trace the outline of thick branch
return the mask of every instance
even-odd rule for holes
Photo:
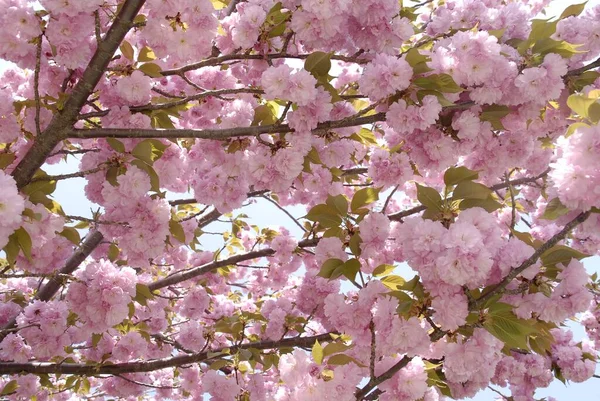
[[[93,251],[100,243],[102,241],[103,237],[101,233],[97,231],[91,231],[81,245],[66,262],[64,267],[54,276],[49,280],[47,284],[40,289],[36,294],[34,298],[43,301],[49,301],[64,283],[65,275],[71,275],[79,266]],[[5,330],[14,327],[17,319],[13,319],[2,328]],[[0,335],[0,341],[4,336],[5,335]]]
[[[362,400],[376,387],[380,384],[394,376],[395,374],[403,368],[410,362],[412,358],[405,355],[402,359],[384,373],[369,381],[362,389],[358,390],[355,394],[357,400]]]
[[[132,25],[133,20],[145,2],[145,0],[126,0],[104,39],[98,46],[95,53],[80,79],[66,102],[62,112],[55,114],[52,120],[42,135],[37,136],[31,148],[12,173],[19,189],[27,185],[34,174],[42,165],[48,156],[60,141],[66,138],[68,131],[76,121],[81,108],[85,103],[88,97],[93,91],[109,64],[115,52]]]
[[[225,140],[229,138],[255,136],[262,134],[269,134],[293,132],[294,130],[286,124],[275,124],[273,125],[230,128],[226,129],[209,129],[205,130],[185,129],[167,129],[163,130],[155,129],[71,129],[67,135],[70,138],[88,139],[93,138],[161,138],[165,139],[184,138],[189,138],[219,140]],[[350,120],[336,120],[320,123],[314,131],[319,131],[331,129],[364,125],[385,120],[385,113],[378,113],[370,116],[361,117]]]
[[[253,60],[269,60],[285,58],[301,59],[305,59],[311,54],[298,54],[300,55],[284,54],[279,53],[266,55],[254,54],[232,54],[209,58],[199,62],[187,65],[177,69],[167,70],[161,71],[161,75],[165,76],[174,75],[180,75],[183,73],[209,66],[219,65],[228,61]],[[351,56],[335,55],[330,56],[332,60],[338,60],[346,62],[351,62],[359,64],[363,64],[368,62],[369,60],[361,59],[357,56]]]
[[[547,241],[541,246],[526,260],[522,264],[515,268],[499,283],[490,291],[473,302],[469,306],[469,310],[475,310],[480,308],[491,298],[502,291],[521,273],[529,267],[536,263],[543,253],[547,251],[568,235],[570,231],[583,222],[591,215],[591,211],[581,213],[574,219],[565,225],[562,230]]]
[[[575,76],[592,69],[600,67],[600,57],[593,62],[585,66],[570,71],[564,76]]]
[[[337,333],[326,333],[317,336],[287,338],[276,341],[264,341],[231,346],[209,351],[188,355],[184,355],[147,361],[132,362],[102,365],[91,365],[72,363],[22,363],[0,362],[0,375],[25,373],[38,374],[68,374],[94,376],[99,375],[116,375],[125,373],[148,372],[173,367],[197,363],[234,354],[240,350],[253,348],[261,350],[285,347],[311,347],[316,341],[324,342],[333,341],[331,334]]]
[[[269,248],[248,252],[244,254],[238,254],[222,260],[212,262],[183,271],[177,272],[161,280],[157,281],[147,286],[151,291],[160,289],[186,281],[210,272],[218,268],[230,265],[234,265],[240,262],[268,256],[275,254],[275,250]],[[298,243],[298,247],[302,248],[315,246],[318,242],[318,239],[307,239]]]

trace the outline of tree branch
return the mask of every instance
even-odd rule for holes
[[[363,400],[375,387],[385,381],[392,377],[399,371],[407,365],[412,359],[412,357],[404,356],[401,360],[385,372],[375,378],[370,379],[368,383],[361,389],[356,392],[355,395],[357,401]]]
[[[112,129],[108,128],[96,129],[72,129],[67,134],[68,138],[90,139],[91,138],[161,138],[165,139],[182,138],[189,138],[219,140],[223,140],[236,137],[241,137],[256,136],[262,134],[269,134],[293,132],[294,130],[286,124],[275,124],[271,125],[242,127],[223,129],[209,129],[205,130],[185,129]],[[313,132],[338,128],[357,126],[378,122],[385,121],[385,113],[378,113],[370,116],[356,118],[351,120],[336,120],[320,123]]]
[[[42,135],[37,136],[33,144],[25,156],[16,167],[12,174],[19,189],[27,185],[34,174],[42,165],[48,156],[60,141],[66,138],[68,132],[76,121],[81,108],[85,103],[88,97],[92,92],[103,75],[117,49],[132,25],[133,20],[145,2],[145,0],[126,0],[104,39],[98,46],[82,77],[75,86],[62,111],[56,114]]]
[[[475,310],[480,308],[491,298],[505,289],[513,279],[529,267],[536,263],[543,253],[544,253],[566,237],[570,232],[574,228],[585,221],[591,214],[591,211],[581,213],[575,218],[565,225],[562,230],[557,233],[542,245],[527,259],[519,266],[511,270],[509,274],[491,290],[474,301],[470,303],[469,310]]]
[[[600,67],[600,57],[593,62],[585,66],[570,71],[565,75],[566,77],[579,75],[582,73],[595,68]]]
[[[101,375],[116,375],[125,373],[144,372],[149,372],[167,368],[202,362],[220,357],[233,355],[241,350],[252,348],[261,350],[285,347],[308,347],[313,345],[315,341],[324,342],[333,341],[332,334],[338,334],[333,332],[307,337],[296,337],[273,341],[269,340],[225,347],[214,350],[187,355],[182,355],[154,360],[101,365],[95,365],[72,363],[57,363],[37,362],[26,363],[0,362],[0,375],[25,373],[36,374],[68,374],[92,376]]]
[[[176,75],[208,66],[212,66],[219,65],[224,62],[230,61],[251,60],[270,60],[286,58],[299,59],[305,59],[311,54],[300,54],[298,55],[277,53],[264,55],[260,54],[232,54],[209,58],[199,62],[190,64],[177,69],[167,70],[161,71],[161,75],[165,76]],[[346,62],[351,62],[359,64],[364,64],[368,62],[368,60],[358,58],[361,55],[346,56],[333,54],[331,57],[332,60],[338,60]]]
[[[37,292],[34,298],[35,299],[43,301],[49,301],[56,293],[63,284],[64,282],[65,275],[70,276],[102,241],[103,237],[101,233],[97,231],[91,231],[81,245],[67,261],[62,269],[48,281],[48,283]],[[3,330],[9,329],[15,326],[16,322],[16,319],[11,319],[3,328]],[[0,342],[4,337],[4,335],[0,335]]]

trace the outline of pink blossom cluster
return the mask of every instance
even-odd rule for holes
[[[504,344],[482,328],[476,328],[473,333],[473,336],[465,340],[457,342],[447,342],[443,344],[444,360],[444,372],[454,398],[472,397],[481,389],[486,387],[494,375],[496,367],[503,357],[501,351],[504,346]]]
[[[26,347],[18,338],[13,340],[12,344],[7,343],[8,349],[4,352],[27,352],[27,346],[31,348],[31,354],[36,358],[42,360],[48,360],[56,355],[63,356],[66,354],[65,347],[72,345],[72,341],[67,322],[67,318],[69,314],[69,306],[66,302],[60,301],[51,301],[45,302],[36,300],[24,308],[22,313],[18,316],[16,322],[21,329],[18,336],[23,338],[27,344]],[[25,355],[20,356],[22,359]]]
[[[147,3],[147,21],[143,36],[139,35],[136,41],[142,46],[148,44],[159,58],[168,58],[168,63],[172,65],[179,65],[209,56],[211,52],[212,42],[217,33],[218,21],[214,13],[214,8],[209,0],[196,1],[192,0],[177,1],[176,5],[169,1],[154,0]]]
[[[8,243],[9,237],[13,232],[21,226],[22,222],[22,214],[25,208],[25,203],[23,199],[18,193],[15,181],[8,175],[4,171],[0,171],[0,186],[3,190],[0,196],[0,247],[4,247]]]
[[[134,270],[128,267],[118,268],[107,260],[100,260],[89,264],[78,275],[78,281],[70,283],[66,299],[69,307],[77,314],[85,329],[93,333],[101,333],[122,322],[128,315],[128,305],[136,294],[136,286],[137,278]]]
[[[563,204],[568,207],[574,209],[588,210],[592,207],[600,206],[598,194],[600,193],[600,167],[594,162],[596,153],[600,147],[600,127],[596,125],[589,127],[578,127],[570,137],[562,137],[557,140],[558,150],[556,159],[552,165],[552,169],[549,175],[553,182],[556,193]]]
[[[560,322],[564,320],[568,317],[586,311],[594,296],[587,290],[586,285],[589,281],[589,277],[582,263],[575,259],[572,259],[568,266],[564,267],[557,277],[559,284],[554,287],[550,296],[546,296],[543,292],[530,293],[517,298],[512,301],[517,307],[514,312],[520,317],[529,318],[534,314],[542,320],[553,322]]]
[[[557,329],[551,329],[551,334],[553,335],[555,342],[552,346],[552,362],[558,366],[562,375],[566,379],[578,383],[587,380],[594,374],[596,365],[595,358],[595,351],[587,343],[577,344],[573,339],[573,333],[568,330]]]
[[[544,356],[532,353],[525,354],[517,353],[513,353],[509,356],[504,356],[497,365],[495,374],[492,380],[493,383],[504,387],[508,384],[513,397],[517,400],[523,400],[530,399],[534,394],[537,388],[544,388],[549,386],[553,379],[551,368],[551,359]]]
[[[118,239],[119,246],[125,254],[132,265],[140,265],[145,266],[149,265],[149,261],[160,256],[165,246],[166,237],[169,233],[170,207],[165,199],[153,198],[147,193],[150,189],[150,179],[147,173],[134,166],[130,166],[126,173],[117,177],[118,186],[114,186],[108,182],[103,183],[102,195],[107,204],[104,218],[115,223],[102,225],[100,228],[102,233],[108,238]]]

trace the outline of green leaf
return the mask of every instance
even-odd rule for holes
[[[588,128],[591,126],[587,124],[582,122],[575,122],[569,126],[565,134],[565,137],[568,137],[572,135],[577,129],[582,128]]]
[[[320,77],[327,76],[331,67],[331,53],[327,53],[318,51],[309,55],[306,59],[304,65],[304,69],[308,71],[317,78]]]
[[[535,329],[529,321],[517,318],[510,310],[502,309],[488,315],[484,324],[485,329],[508,346],[512,348],[518,348],[526,350],[529,350],[528,341],[528,336],[536,332]]]
[[[174,129],[175,127],[168,114],[166,110],[160,110],[152,113],[151,118],[151,124],[153,128]]]
[[[153,63],[146,63],[139,66],[138,69],[143,72],[147,75],[154,78],[162,77],[161,70],[161,69],[157,64]]]
[[[146,172],[149,176],[151,185],[151,189],[156,192],[160,192],[159,179],[158,175],[153,168],[142,160],[134,160],[130,163],[137,167]]]
[[[470,181],[461,181],[456,187],[453,192],[453,199],[473,199],[486,200],[490,196],[492,192],[489,188],[482,184],[477,183]]]
[[[31,261],[31,256],[32,242],[31,238],[27,231],[22,227],[15,231],[13,235],[15,235],[20,248],[27,259]]]
[[[489,121],[494,129],[499,130],[503,130],[504,128],[501,122],[501,119],[510,113],[511,109],[507,106],[501,105],[490,105],[484,107],[482,112],[480,115],[480,121]]]
[[[402,288],[406,283],[406,282],[401,276],[393,275],[389,275],[387,276],[382,278],[381,280],[383,284],[387,287],[392,290],[398,290]]]
[[[361,264],[357,259],[353,258],[345,262],[340,266],[337,267],[333,272],[330,279],[334,279],[339,277],[343,275],[350,280],[354,281],[358,272],[360,271]]]
[[[4,169],[13,163],[16,158],[16,155],[12,153],[4,153],[0,154],[0,169]]]
[[[8,395],[16,391],[19,386],[16,380],[11,380],[5,385],[0,393],[0,395]]]
[[[480,207],[491,213],[492,212],[502,207],[502,204],[495,200],[491,194],[487,199],[465,199],[461,200],[459,207],[460,210],[464,210],[475,207]]]
[[[560,217],[569,213],[571,211],[567,207],[562,204],[559,198],[553,198],[547,205],[545,210],[541,218],[549,220],[554,220]]]
[[[117,178],[119,174],[119,168],[115,166],[114,166],[107,169],[105,177],[106,181],[110,183],[113,186],[118,186],[119,184]]]
[[[428,72],[433,70],[426,65],[430,61],[430,57],[423,55],[419,53],[418,49],[414,48],[409,49],[405,55],[405,59],[412,68],[415,75],[422,74]]]
[[[535,43],[532,50],[535,53],[539,53],[541,57],[547,54],[552,53],[558,54],[564,58],[569,58],[576,54],[585,53],[585,52],[576,49],[582,45],[574,45],[569,43],[565,41],[557,41],[549,38],[545,38]]]
[[[443,93],[459,93],[463,91],[463,90],[454,80],[451,75],[445,74],[434,74],[427,76],[414,79],[413,82],[416,85],[422,88],[432,90],[436,90]]]
[[[229,365],[230,361],[224,359],[220,359],[210,364],[209,369],[212,370],[219,370],[223,368],[224,367]]]
[[[317,364],[321,365],[323,361],[324,356],[324,352],[323,348],[320,343],[316,339],[315,343],[312,348],[312,355],[313,359]]]
[[[362,239],[358,233],[354,233],[356,234],[353,234],[348,243],[348,247],[349,247],[353,255],[358,256],[362,255],[361,254],[361,250],[360,245],[362,243]]]
[[[343,354],[337,354],[332,356],[327,360],[327,364],[332,365],[345,365],[349,363],[354,363],[360,367],[366,367],[355,359],[347,355]]]
[[[357,191],[354,195],[351,202],[351,210],[354,212],[362,207],[372,203],[378,200],[379,196],[380,188],[375,188],[367,187],[369,188],[364,188]]]
[[[138,58],[139,63],[140,62],[144,62],[151,61],[156,59],[156,56],[152,49],[147,46],[144,46],[140,51]]]
[[[71,227],[64,227],[62,231],[59,234],[67,239],[74,244],[77,245],[80,243],[81,239],[79,233],[75,228]]]
[[[278,119],[277,114],[279,106],[273,102],[269,102],[266,104],[257,106],[254,111],[254,118],[252,124],[253,126],[260,125],[271,125],[276,123]]]
[[[584,2],[579,4],[574,4],[567,7],[563,12],[559,18],[559,20],[561,20],[571,16],[578,16],[584,10],[585,6],[587,3],[587,1]]]
[[[438,210],[442,210],[441,206],[442,204],[442,199],[439,193],[435,189],[428,187],[422,186],[416,182],[417,192],[417,198],[421,204],[425,206],[430,209]]]
[[[147,300],[152,298],[153,300],[154,296],[150,290],[146,285],[137,282],[136,287],[136,295],[134,298],[135,301],[144,306],[147,306]]]
[[[597,99],[589,98],[585,96],[577,94],[573,95],[569,96],[567,100],[567,104],[571,110],[580,116],[584,118],[589,118],[589,108],[595,103],[597,103]]]
[[[598,102],[593,103],[588,109],[588,117],[592,123],[597,124],[600,120],[600,103]]]
[[[103,335],[102,333],[93,333],[92,336],[92,347],[96,347],[101,339],[102,339]]]
[[[388,264],[384,264],[377,266],[372,273],[374,277],[378,277],[385,276],[394,271],[395,270],[395,266]]]
[[[344,264],[344,261],[339,259],[327,259],[323,264],[317,276],[330,279],[331,278],[333,273],[336,269]]]
[[[566,266],[570,263],[571,259],[575,258],[579,260],[590,256],[567,246],[561,245],[556,245],[547,251],[542,254],[541,257],[544,266],[549,266],[561,263]]]
[[[348,210],[348,202],[344,195],[340,195],[334,196],[329,195],[326,201],[326,204],[337,211],[340,216],[343,217],[347,216]]]
[[[178,222],[174,220],[170,220],[169,222],[169,226],[170,234],[182,244],[186,244],[185,232],[181,224],[181,223]]]
[[[324,347],[323,352],[324,356],[328,356],[337,353],[344,352],[351,348],[351,347],[344,344],[340,342],[331,342]]]
[[[150,165],[154,164],[153,163],[152,149],[152,145],[148,140],[143,140],[136,145],[132,151],[131,154],[137,158],[145,162]]]
[[[126,149],[124,144],[120,141],[114,138],[106,138],[106,141],[113,150],[120,153],[125,153]]]
[[[447,186],[452,186],[457,184],[463,181],[470,181],[478,179],[478,172],[474,171],[462,166],[458,167],[451,167],[445,172],[444,177],[444,181]]]
[[[337,210],[328,205],[324,204],[318,204],[311,209],[306,216],[307,219],[311,221],[318,222],[324,227],[329,228],[337,227],[341,225],[342,219],[338,214]]]
[[[437,97],[439,103],[444,107],[452,106],[456,104],[452,102],[445,97],[441,92],[434,90],[430,90],[422,89],[424,90],[419,90],[417,93],[417,97],[420,103],[421,102],[422,102],[425,96],[432,95]]]
[[[128,59],[129,60],[133,61],[134,57],[134,50],[132,46],[127,40],[123,41],[119,48],[124,57]]]

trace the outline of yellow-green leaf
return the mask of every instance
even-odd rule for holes
[[[378,188],[372,188],[364,188],[357,191],[354,195],[351,202],[351,209],[354,213],[358,209],[362,207],[372,203],[378,200],[380,189]]]
[[[147,46],[144,46],[140,51],[138,58],[139,63],[140,62],[144,62],[151,61],[156,59],[156,56],[152,49]]]
[[[122,142],[117,139],[113,138],[106,138],[106,140],[110,147],[114,150],[120,153],[125,153],[126,150],[125,146]]]
[[[381,280],[383,284],[387,287],[392,290],[398,290],[402,288],[405,284],[406,282],[401,276],[393,275],[389,275],[387,276],[382,278]]]
[[[320,343],[316,339],[315,343],[312,348],[312,355],[313,359],[316,363],[320,365],[322,363],[324,356],[324,352],[323,348]]]
[[[597,99],[589,98],[585,96],[577,94],[569,96],[567,100],[567,104],[575,113],[584,118],[589,118],[589,109],[593,104],[597,102]]]
[[[417,198],[420,203],[430,209],[441,210],[442,199],[439,193],[434,189],[430,187],[423,186],[417,183],[416,182],[417,192]]]
[[[337,210],[328,205],[324,204],[318,204],[311,209],[306,216],[307,219],[311,221],[318,222],[324,227],[329,228],[337,227],[341,225],[342,219],[338,213]]]
[[[477,183],[470,181],[461,181],[456,187],[453,192],[453,199],[477,199],[484,200],[488,198],[492,192],[489,188],[482,184]]]
[[[545,266],[549,266],[561,263],[566,266],[570,261],[574,258],[579,260],[589,256],[589,255],[583,253],[567,246],[561,245],[556,245],[547,251],[542,254],[541,257],[542,261]]]
[[[174,220],[170,220],[169,222],[169,226],[170,234],[180,242],[183,244],[187,244],[186,243],[185,233],[181,223],[178,222]]]
[[[376,267],[373,272],[373,276],[378,277],[385,276],[389,274],[394,271],[395,267],[395,266],[388,264],[383,264]]]
[[[59,234],[67,239],[74,244],[77,245],[80,243],[81,239],[79,233],[75,228],[71,227],[64,227],[62,231]]]
[[[348,202],[344,195],[339,195],[333,196],[329,195],[326,201],[326,204],[337,211],[340,216],[345,217],[348,211]]]
[[[131,44],[127,41],[123,41],[119,48],[124,57],[128,59],[129,60],[133,61],[134,55],[134,50]]]
[[[469,180],[470,181],[478,179],[478,172],[469,169],[463,166],[457,167],[451,167],[445,172],[444,177],[444,181],[447,186],[452,186],[457,184],[463,181]]]
[[[554,220],[570,212],[568,208],[562,204],[559,198],[553,198],[547,205],[543,215],[541,219]]]
[[[333,273],[336,269],[344,264],[344,260],[337,259],[333,258],[335,259],[329,259],[324,262],[321,268],[319,273],[317,275],[324,278],[331,278],[331,277]]]
[[[161,69],[157,64],[153,63],[146,63],[139,66],[138,69],[143,72],[147,75],[154,78],[162,77],[161,70]]]
[[[309,55],[306,59],[304,65],[304,69],[310,72],[313,76],[317,77],[327,76],[331,67],[331,53],[327,53],[318,51]]]
[[[16,380],[11,380],[5,385],[0,393],[0,395],[8,395],[16,391],[19,386]]]
[[[584,2],[579,4],[574,4],[569,6],[564,10],[559,19],[560,20],[564,19],[571,16],[578,16],[584,10],[585,6],[587,3],[587,1]]]

